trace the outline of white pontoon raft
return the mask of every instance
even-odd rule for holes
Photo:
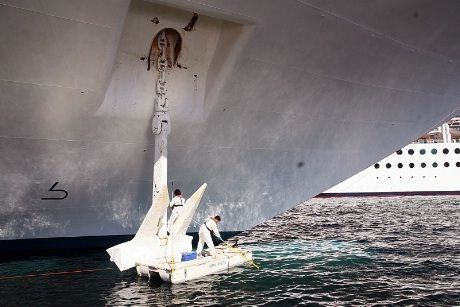
[[[164,281],[172,283],[180,283],[204,277],[204,276],[221,272],[229,272],[230,268],[241,265],[252,260],[252,252],[243,250],[239,248],[233,248],[218,246],[216,248],[216,254],[212,256],[203,257],[193,260],[174,263],[175,262],[160,261],[152,264],[139,262],[136,265],[136,269],[139,276],[144,276],[149,278],[160,278]]]

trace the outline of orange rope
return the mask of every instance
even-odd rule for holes
[[[72,271],[54,272],[43,273],[13,276],[6,276],[0,277],[0,280],[12,279],[23,278],[33,277],[42,276],[61,275],[70,274],[81,273],[92,272],[108,270],[112,270],[114,268],[100,268],[96,269],[81,269]]]

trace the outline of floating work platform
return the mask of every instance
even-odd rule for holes
[[[136,268],[138,275],[150,278],[159,278],[164,281],[174,284],[180,283],[200,278],[212,274],[228,271],[232,268],[243,264],[247,262],[252,263],[252,252],[238,247],[221,246],[217,246],[215,255],[198,258],[194,260],[184,261],[179,262],[157,261],[150,263],[146,263],[140,262],[136,263]]]

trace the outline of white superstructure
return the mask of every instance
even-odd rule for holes
[[[321,194],[322,197],[341,196],[384,195],[456,194],[460,194],[460,143],[459,116],[425,135],[421,138],[362,171]]]

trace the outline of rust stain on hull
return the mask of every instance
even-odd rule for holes
[[[179,33],[175,29],[169,28],[165,28],[157,33],[152,41],[147,61],[147,70],[150,70],[152,64],[158,57],[160,52],[158,46],[158,38],[160,34],[164,31],[166,36],[167,42],[166,53],[166,57],[169,69],[177,65],[177,61],[179,57],[182,47],[182,39]]]

